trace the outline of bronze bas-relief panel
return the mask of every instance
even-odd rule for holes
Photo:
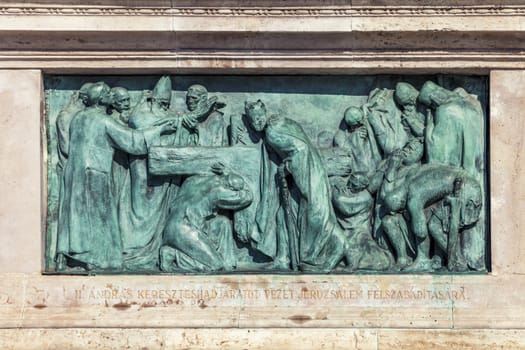
[[[338,273],[487,272],[488,234],[486,158],[487,78],[482,76],[433,75],[429,76],[376,75],[370,76],[47,76],[45,80],[46,101],[48,206],[45,259],[47,272],[70,274],[204,273]]]

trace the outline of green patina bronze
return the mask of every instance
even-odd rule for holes
[[[485,151],[487,80],[482,76],[200,76],[46,77],[46,110],[48,205],[45,260],[47,273],[236,273],[250,272],[281,273],[347,273],[476,272],[488,270],[487,185]]]

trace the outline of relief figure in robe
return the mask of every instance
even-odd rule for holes
[[[59,213],[63,204],[64,182],[64,170],[69,154],[69,130],[72,119],[77,113],[88,107],[91,102],[88,98],[87,91],[94,84],[89,82],[83,84],[78,91],[74,92],[65,106],[58,115],[56,121],[57,145],[57,159],[56,172],[58,183],[58,211]],[[50,253],[54,256],[56,255],[57,239],[56,235],[49,240],[53,246],[50,249]]]
[[[121,197],[121,204],[122,210],[119,211],[119,221],[123,236],[125,260],[125,264],[127,268],[148,270],[156,269],[158,265],[158,252],[160,248],[162,231],[166,225],[167,216],[179,186],[182,180],[180,176],[154,176],[148,172],[148,160],[146,155],[131,155],[130,160],[130,183],[131,190],[126,198]],[[129,118],[129,125],[132,129],[141,130],[163,120],[172,119],[178,121],[172,133],[167,133],[152,141],[152,146],[185,146],[196,145],[198,140],[197,127],[197,118],[209,113],[216,99],[208,99],[199,103],[195,110],[184,114],[171,110],[172,88],[170,76],[163,76],[159,80],[152,92],[146,91],[141,102],[133,110]]]
[[[217,103],[211,112],[203,115],[197,120],[198,124],[196,129],[198,134],[198,146],[224,146],[228,145],[227,125],[223,113],[219,111],[219,107],[223,107],[225,105]],[[188,88],[186,95],[186,106],[190,112],[195,112],[200,105],[207,103],[208,97],[208,91],[203,85],[195,84]]]
[[[352,106],[347,108],[344,114],[344,130],[338,130],[333,139],[333,147],[345,150],[348,152],[350,162],[349,166],[352,172],[357,173],[365,173],[369,176],[375,173],[376,168],[381,158],[381,156],[375,136],[362,108]]]
[[[413,255],[415,251],[413,240],[407,226],[405,214],[402,209],[398,210],[390,210],[394,207],[398,207],[398,203],[392,203],[400,200],[396,192],[397,187],[406,181],[407,176],[417,171],[420,166],[423,155],[423,136],[425,127],[422,114],[417,111],[417,99],[420,92],[410,84],[401,82],[397,84],[394,93],[394,99],[402,111],[401,123],[408,137],[407,143],[399,150],[394,151],[385,161],[386,169],[379,192],[378,199],[380,211],[378,217],[381,221],[380,227],[388,239],[395,252],[397,267],[402,268],[408,265],[412,262],[409,252]]]
[[[347,248],[347,242],[344,232],[337,221],[331,202],[331,194],[328,178],[318,151],[313,145],[299,123],[291,119],[276,115],[268,116],[264,103],[259,100],[255,102],[249,102],[245,104],[246,114],[251,125],[257,132],[262,132],[264,142],[279,158],[279,164],[280,170],[276,186],[283,188],[282,182],[290,180],[290,190],[296,198],[290,195],[281,197],[281,203],[284,207],[286,224],[289,237],[290,254],[293,266],[293,260],[297,260],[303,270],[324,271],[332,271],[342,259]],[[292,200],[296,202],[296,208],[293,208]]]
[[[369,95],[367,102],[363,107],[367,119],[371,126],[383,158],[387,158],[396,151],[401,149],[407,144],[409,137],[402,122],[402,113],[395,103],[394,96],[394,90],[375,88]]]
[[[276,183],[278,168],[279,158],[263,141],[263,133],[254,129],[245,113],[239,116],[231,116],[231,134],[230,145],[235,146],[245,146],[252,147],[258,151],[260,160],[258,167],[252,170],[258,175],[254,178],[253,200],[251,205],[234,213],[234,227],[240,241],[249,245],[254,249],[272,260],[271,266],[267,266],[268,269],[284,271],[290,270],[290,253],[288,243],[288,234],[285,226],[283,209],[280,204],[278,187]]]
[[[219,271],[233,271],[237,265],[236,257],[234,251],[235,243],[230,218],[223,212],[239,210],[250,204],[253,197],[243,178],[233,173],[224,173],[220,165],[213,175],[196,175],[189,178],[182,184],[175,199],[163,234],[162,245],[160,252],[160,269],[165,272],[182,271],[210,272]]]
[[[427,115],[427,124],[425,134],[425,152],[428,163],[442,164],[461,167],[482,184],[483,180],[482,175],[485,170],[484,162],[483,125],[483,112],[479,100],[468,93],[462,88],[451,90],[446,89],[428,80],[422,87],[418,100],[429,108]],[[483,227],[485,222],[482,217],[474,227],[464,230],[463,252],[471,269],[481,270],[485,269],[485,260],[486,238]]]
[[[114,87],[110,90],[109,105],[106,111],[109,115],[124,126],[128,128],[129,116],[131,111],[130,96],[128,90],[122,87]],[[130,182],[129,175],[129,154],[116,148],[113,163],[113,183],[114,195],[118,202],[120,202],[121,193],[129,191]]]
[[[76,91],[70,98],[67,104],[57,117],[56,121],[58,153],[58,174],[61,179],[60,173],[61,174],[67,160],[69,152],[69,130],[71,122],[74,116],[89,105],[90,101],[88,100],[87,91],[94,83],[84,83],[77,93]]]
[[[333,193],[332,201],[340,224],[347,233],[349,241],[349,249],[345,256],[349,261],[347,271],[360,270],[368,270],[383,271],[387,270],[392,266],[393,260],[392,254],[387,250],[380,248],[376,241],[372,239],[372,223],[374,200],[374,194],[377,189],[371,188],[368,177],[366,173],[351,173],[348,179],[340,177],[334,180]]]
[[[109,102],[109,87],[104,83],[96,83],[89,88],[87,93],[90,107],[76,114],[71,122],[69,138],[69,156],[64,171],[64,190],[59,215],[57,253],[57,270],[64,270],[67,266],[75,266],[86,270],[99,269],[121,269],[123,261],[121,237],[117,217],[117,207],[113,189],[112,166],[115,148],[134,154],[146,154],[151,141],[161,133],[172,131],[175,125],[171,120],[158,123],[151,128],[140,131],[131,130],[123,126],[108,115],[106,109]]]

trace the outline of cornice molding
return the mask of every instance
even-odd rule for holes
[[[502,6],[494,5],[472,6],[363,6],[314,7],[310,6],[300,7],[173,7],[147,7],[99,6],[40,6],[0,6],[0,16],[159,16],[176,17],[180,16],[211,17],[393,17],[436,17],[459,16],[525,16],[525,6]]]
[[[172,51],[191,50],[208,50],[214,52],[225,50],[249,51],[254,50],[307,51],[328,50],[338,51],[373,50],[442,50],[451,52],[506,50],[513,53],[525,51],[525,4],[452,6],[435,6],[407,5],[399,6],[341,5],[321,6],[306,0],[306,6],[264,6],[244,0],[246,4],[225,4],[227,0],[217,0],[218,5],[202,0],[197,7],[181,0],[147,2],[143,0],[130,5],[133,0],[126,0],[126,7],[113,3],[103,6],[98,3],[78,5],[50,3],[46,4],[15,4],[0,0],[0,52],[51,51],[75,52],[86,50],[98,51],[153,50],[160,48]],[[277,0],[259,0],[272,2]]]
[[[240,72],[291,73],[298,72],[319,74],[372,72],[377,73],[398,72],[402,70],[413,72],[422,71],[429,73],[446,72],[477,74],[485,74],[491,69],[525,69],[525,52],[512,53],[504,52],[468,52],[458,53],[441,51],[415,52],[396,51],[382,52],[369,51],[351,52],[337,52],[323,51],[307,53],[303,52],[214,52],[192,51],[170,52],[123,52],[99,51],[95,52],[11,52],[0,53],[0,69],[42,69],[47,73],[61,72],[74,74],[114,72],[124,73],[157,72],[216,73]]]

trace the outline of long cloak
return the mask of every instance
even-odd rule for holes
[[[427,126],[427,134],[425,140],[426,155],[428,162],[462,167],[483,186],[484,182],[482,176],[484,172],[483,139],[483,112],[479,101],[462,89],[455,89],[456,96],[435,109],[433,128]],[[463,253],[470,267],[482,271],[485,267],[485,259],[486,237],[483,230],[484,222],[483,215],[475,226],[462,231],[463,241]]]
[[[78,261],[100,268],[120,268],[122,264],[122,243],[118,224],[117,205],[113,189],[112,165],[115,148],[134,154],[145,154],[150,140],[156,137],[157,132],[151,129],[143,132],[130,130],[112,119],[96,107],[92,107],[75,115],[70,126],[69,156],[64,171],[64,188],[59,215],[57,253],[66,255]]]
[[[319,244],[324,246],[333,233],[336,225],[338,225],[334,210],[331,204],[331,195],[329,181],[318,150],[314,147],[302,128],[295,120],[274,116],[269,119],[265,134],[265,141],[270,148],[277,153],[282,160],[287,162],[287,168],[292,177],[298,193],[297,226],[299,234],[299,260],[309,260],[318,258],[308,255],[314,250],[314,246]]]
[[[171,202],[176,194],[181,181],[180,177],[170,177],[149,175],[147,155],[130,156],[129,168],[130,172],[130,186],[127,195],[123,194],[120,201],[119,220],[123,238],[125,266],[130,269],[137,269],[150,270],[156,267],[159,257],[158,252],[161,246],[162,232],[166,224]],[[168,111],[163,110],[145,100],[135,108],[130,115],[129,122],[131,128],[140,130],[149,127],[160,120],[170,116]],[[160,136],[152,142],[152,146],[170,146],[191,144],[193,139],[189,133],[179,125],[178,129],[174,134]]]

